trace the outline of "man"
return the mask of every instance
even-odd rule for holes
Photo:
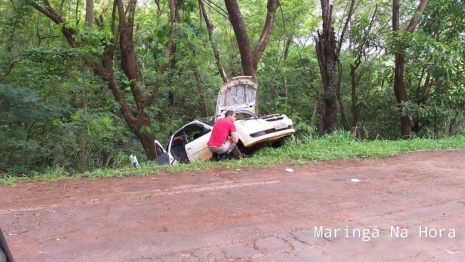
[[[238,136],[234,122],[236,118],[236,114],[231,110],[225,112],[225,117],[217,120],[214,125],[210,139],[207,144],[209,149],[212,153],[212,161],[218,161],[218,157],[222,161],[227,160],[229,154],[234,148],[238,142]]]

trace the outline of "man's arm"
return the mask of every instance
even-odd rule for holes
[[[237,144],[239,139],[238,136],[237,132],[231,132],[231,138],[233,143]]]

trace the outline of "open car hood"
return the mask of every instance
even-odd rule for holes
[[[239,111],[246,111],[251,112],[252,116],[256,111],[256,94],[258,85],[256,81],[253,77],[249,76],[238,76],[240,77],[235,77],[223,84],[218,94],[216,111],[215,118],[224,117],[224,113],[228,110]]]

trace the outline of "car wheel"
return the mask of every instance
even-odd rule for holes
[[[274,148],[278,148],[284,146],[285,144],[285,140],[284,138],[280,138],[280,139],[272,143],[272,147]]]

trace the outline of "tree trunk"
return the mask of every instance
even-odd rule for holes
[[[145,111],[149,109],[154,101],[156,94],[161,83],[157,80],[149,90],[145,90],[148,84],[142,82],[134,46],[133,34],[134,26],[134,18],[136,7],[136,0],[125,1],[126,7],[121,0],[114,0],[111,18],[109,27],[114,37],[111,39],[111,43],[104,46],[104,51],[100,57],[100,61],[93,60],[92,58],[84,58],[85,64],[91,68],[96,75],[107,81],[115,99],[119,103],[121,114],[131,130],[139,140],[143,147],[148,159],[153,159],[157,156],[154,142],[154,135],[148,132],[151,127],[151,119]],[[129,81],[132,95],[136,108],[131,108],[121,87],[115,77],[114,69],[118,64],[115,65],[116,58],[115,57],[116,46],[119,42],[121,57],[119,63]],[[169,39],[166,45],[164,57],[167,62],[161,64],[158,70],[159,75],[164,73],[172,53],[175,32],[176,18],[176,4],[175,0],[170,0],[170,16],[171,26],[169,34]],[[55,11],[48,0],[43,0],[45,7],[35,2],[29,2],[33,7],[57,24],[66,24],[62,16]],[[76,36],[79,32],[71,26],[61,27],[61,31],[71,47],[76,48],[82,47]],[[103,27],[103,19],[100,22]]]
[[[323,131],[327,133],[331,132],[338,127],[337,114],[339,102],[341,109],[341,115],[344,121],[348,123],[340,91],[340,85],[342,77],[342,68],[338,59],[339,54],[344,40],[344,36],[347,29],[355,8],[355,0],[351,0],[347,14],[346,20],[339,38],[339,44],[336,40],[336,36],[333,25],[332,16],[333,7],[330,3],[330,0],[320,0],[323,24],[322,32],[317,32],[318,35],[315,46],[324,90],[323,95],[325,108],[323,114]]]
[[[376,19],[378,10],[378,5],[375,5],[371,19],[369,25],[366,29],[366,33],[362,34],[365,36],[358,42],[350,42],[349,45],[356,45],[356,47],[348,48],[358,50],[355,52],[354,61],[350,65],[351,87],[351,100],[353,116],[353,120],[351,130],[353,131],[357,138],[361,139],[360,125],[360,121],[362,117],[364,104],[362,103],[358,103],[358,101],[367,101],[371,89],[369,84],[364,92],[360,87],[360,99],[357,93],[357,87],[358,87],[360,78],[369,71],[362,69],[357,75],[357,71],[362,63],[362,58],[367,51],[364,51],[365,48],[369,48],[370,44],[370,40],[368,37],[372,31],[372,29]]]
[[[252,76],[257,80],[257,69],[258,63],[266,47],[273,28],[276,10],[279,4],[279,0],[268,0],[267,5],[267,12],[265,24],[257,44],[253,52],[249,42],[249,37],[240,10],[237,0],[225,0],[225,3],[231,24],[235,33],[236,39],[241,57],[241,60],[243,75],[248,76]],[[259,102],[258,95],[259,92],[256,92],[256,106],[255,110],[258,114],[258,106]]]
[[[205,117],[209,116],[208,109],[207,101],[204,90],[202,84],[199,71],[197,67],[195,70],[195,75],[197,86],[197,87],[200,97],[202,109],[202,116]]]
[[[86,13],[85,17],[87,25],[87,26],[91,28],[93,26],[94,12],[94,1],[92,0],[86,0]]]
[[[394,86],[394,91],[396,98],[397,103],[408,102],[407,92],[405,88],[404,79],[405,55],[405,50],[400,50],[395,56],[395,63]],[[428,0],[421,0],[417,7],[416,12],[413,17],[412,17],[406,30],[407,32],[412,33],[415,29],[419,22],[419,18],[426,7]],[[400,0],[393,0],[392,13],[392,31],[400,31]],[[410,118],[408,114],[401,116],[401,137],[410,137],[412,129],[412,124]]]
[[[395,55],[395,64],[394,87],[394,92],[396,97],[397,103],[407,102],[408,100],[406,91],[403,79],[404,75],[405,53],[404,52]],[[411,129],[412,125],[408,114],[401,116],[401,137],[409,137],[411,133]]]
[[[332,7],[329,3],[329,0],[321,0],[323,24],[323,28],[321,34],[318,30],[318,38],[316,42],[316,49],[323,86],[324,93],[323,93],[325,109],[323,116],[323,131],[327,133],[331,132],[337,128],[337,113],[338,95],[337,84],[335,80],[337,59],[336,48],[336,41],[334,29],[332,25]]]
[[[279,0],[268,0],[267,5],[267,12],[265,24],[257,44],[253,52],[249,42],[249,37],[240,10],[237,0],[225,0],[225,4],[228,12],[229,18],[235,34],[239,50],[240,51],[243,74],[247,76],[252,76],[256,78],[256,72],[258,63],[266,47],[273,28],[276,10],[279,4]]]
[[[151,120],[149,116],[144,113],[138,117],[138,121],[130,127],[131,127],[134,133],[142,145],[148,159],[151,160],[155,159],[157,156],[156,150],[152,150],[154,147],[154,142],[155,138],[153,134],[148,131],[144,128],[151,127]]]
[[[357,85],[356,76],[356,71],[360,64],[360,55],[354,62],[353,64],[350,64],[351,87],[351,101],[353,114],[353,118],[352,129],[354,129],[355,132],[356,130],[356,135],[358,135],[358,127],[360,116],[360,112],[359,107],[357,103],[357,94],[356,89]]]
[[[225,4],[227,9],[230,21],[234,31],[238,46],[241,58],[241,62],[244,75],[256,77],[256,72],[254,68],[254,59],[252,49],[249,42],[249,38],[245,24],[243,20],[237,0],[225,0]]]

